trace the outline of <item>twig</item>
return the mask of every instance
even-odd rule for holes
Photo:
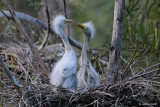
[[[45,6],[45,10],[47,18],[47,26],[48,24],[47,28],[47,32],[45,37],[42,43],[38,49],[38,50],[42,50],[46,44],[47,41],[49,36],[50,30],[50,17],[48,7],[46,3]]]
[[[28,15],[24,13],[19,12],[15,12],[16,16],[21,19],[25,20],[32,23],[33,24],[34,24],[39,27],[44,29],[47,30],[47,24],[42,21],[38,19]],[[69,41],[71,44],[72,45],[77,48],[80,49],[82,49],[82,43],[81,43],[70,37],[68,37]],[[13,16],[8,12],[10,11],[2,11],[11,18],[13,18]],[[52,27],[51,25],[50,28],[51,33],[55,35],[56,34],[53,28]],[[0,14],[0,18],[6,17],[4,15],[4,13],[3,15],[1,11]]]
[[[20,21],[17,17],[8,0],[5,0],[3,1],[5,5],[8,9],[12,15],[17,26],[20,32],[24,37],[26,40],[26,41],[30,48],[34,56],[41,67],[45,75],[47,75],[47,76],[49,80],[48,71],[48,70],[44,63],[40,57],[38,52],[36,48],[34,47],[33,43],[29,37],[27,33],[22,25]]]
[[[117,106],[119,100],[119,96],[116,100],[115,105],[115,107]]]
[[[153,106],[146,102],[142,101],[138,99],[133,99],[135,100],[143,104],[141,105],[144,106],[153,107]]]
[[[142,74],[142,73],[151,69],[155,67],[160,65],[160,63],[153,65],[143,70],[136,74],[137,75]]]
[[[121,55],[120,57],[125,63],[129,64],[129,62],[127,62]]]
[[[91,103],[84,106],[85,107],[91,106],[92,105],[96,103],[98,101],[96,100]]]
[[[68,20],[67,11],[67,7],[66,2],[67,1],[63,0],[64,6],[64,10],[65,16]],[[68,24],[67,28],[68,30],[68,37],[70,37],[70,26]]]
[[[136,54],[138,47],[138,43],[136,47],[136,48],[129,62],[127,66],[122,72],[123,73],[122,76],[124,75],[130,65],[131,65],[134,58]]]
[[[1,7],[0,9],[1,13],[6,17],[8,18],[6,19],[13,20],[15,19],[13,17],[9,17],[4,11],[2,11]]]
[[[155,72],[159,70],[160,70],[160,68],[159,68],[157,69],[156,69],[152,71],[147,72],[142,74],[133,76],[130,80],[132,80],[145,75]]]
[[[23,90],[20,86],[16,79],[15,78],[5,64],[1,57],[0,58],[0,65],[7,75],[8,76],[10,80],[13,84],[15,88],[22,97],[23,95],[23,98],[25,98],[24,95],[25,97],[25,92]]]
[[[98,58],[98,61],[107,66],[108,66],[108,62],[102,59]]]
[[[65,17],[68,18],[67,15],[66,2],[67,1],[63,0],[64,5],[64,9]]]

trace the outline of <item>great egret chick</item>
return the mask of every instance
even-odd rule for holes
[[[74,24],[79,27],[84,33],[84,42],[80,58],[79,60],[80,68],[77,74],[78,80],[78,88],[80,88],[91,87],[100,85],[100,81],[98,73],[97,73],[90,62],[87,57],[87,53],[88,45],[90,41],[94,36],[95,32],[94,26],[93,26],[92,22],[89,22],[81,24],[79,23]]]
[[[53,27],[55,31],[61,38],[64,44],[65,50],[65,52],[62,58],[63,59],[61,59],[57,62],[52,70],[51,74],[50,75],[50,82],[51,84],[56,86],[57,87],[67,88],[72,90],[76,90],[77,88],[77,78],[76,74],[77,66],[76,59],[76,55],[69,42],[67,37],[63,31],[62,27],[63,28],[68,22],[69,24],[71,20],[67,19],[62,15],[57,15],[54,19],[52,25],[53,23]]]

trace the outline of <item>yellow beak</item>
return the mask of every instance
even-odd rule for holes
[[[65,22],[69,24],[73,24],[82,29],[82,30],[86,30],[87,29],[86,26],[85,26],[82,24],[69,19],[65,19]]]

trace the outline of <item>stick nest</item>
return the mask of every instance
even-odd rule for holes
[[[102,84],[101,86],[97,87],[87,88],[83,90],[73,91],[67,89],[57,88],[50,84],[47,78],[43,73],[33,56],[30,50],[27,46],[16,41],[14,44],[10,43],[11,44],[0,44],[0,56],[2,56],[5,63],[12,72],[15,77],[25,92],[26,99],[21,98],[11,82],[9,80],[2,69],[0,68],[1,81],[0,86],[0,101],[1,105],[6,106],[29,106],[31,105],[35,107],[39,107],[39,106],[43,107],[60,106],[58,107],[65,106],[67,107],[82,106],[86,107],[91,106],[140,106],[138,105],[156,106],[160,105],[160,88],[159,74],[150,76],[151,75],[147,75],[135,79],[131,79],[133,76],[129,76],[124,79],[119,79],[118,83],[112,84],[107,86]],[[63,49],[61,44],[57,44],[59,45],[54,45],[48,46],[41,52],[41,56],[43,60],[50,69],[55,65],[51,65],[56,62],[63,54]]]

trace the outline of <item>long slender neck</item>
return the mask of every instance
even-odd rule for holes
[[[84,38],[84,42],[82,50],[81,55],[83,61],[87,61],[88,60],[87,56],[87,52],[89,40],[88,36],[85,34]]]
[[[63,31],[64,30],[60,27],[58,27],[59,36],[60,36],[64,44],[65,48],[65,52],[73,50],[72,49],[72,48],[69,42],[67,37]]]

